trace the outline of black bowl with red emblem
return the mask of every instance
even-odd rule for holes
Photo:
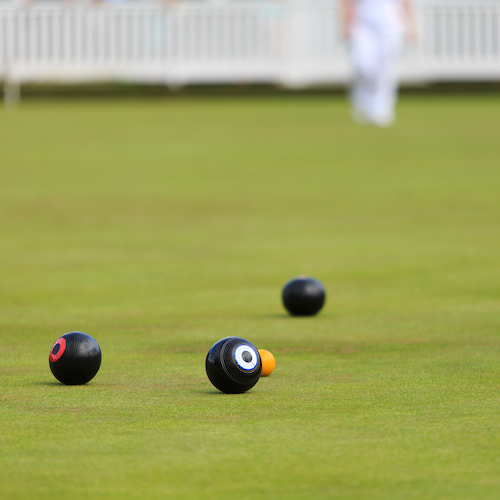
[[[99,344],[90,336],[85,333],[77,331],[73,331],[65,334],[58,339],[54,344],[49,355],[49,363],[51,371],[57,380],[66,385],[80,385],[85,384],[94,378],[100,368],[102,355]]]

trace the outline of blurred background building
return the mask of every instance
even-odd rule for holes
[[[350,79],[348,48],[340,36],[338,4],[335,0],[0,0],[0,79],[4,82],[7,98],[15,96],[20,83],[28,82],[79,82],[116,81],[162,84],[173,86],[196,84],[267,83],[297,88],[315,85],[344,84]],[[414,0],[418,37],[417,42],[407,46],[401,56],[400,75],[402,82],[481,81],[500,80],[500,0]]]

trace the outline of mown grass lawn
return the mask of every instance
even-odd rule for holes
[[[0,111],[0,498],[5,499],[308,499],[499,499],[500,491],[500,102],[499,96],[402,96],[397,126],[387,131],[351,125],[346,101],[338,98],[295,96],[216,99],[27,101],[15,112]],[[222,395],[210,385],[204,370],[205,355],[214,341],[235,334],[273,352],[278,363],[275,372],[244,395]],[[104,352],[101,370],[87,386],[67,387],[56,382],[47,366],[50,346],[61,334],[79,329],[95,337]],[[327,305],[315,318],[289,318],[280,304],[281,287],[291,277],[304,273],[320,279],[327,289]]]

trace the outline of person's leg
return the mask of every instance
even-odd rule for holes
[[[397,60],[401,45],[402,39],[402,34],[398,26],[393,27],[384,27],[378,31],[378,36],[377,45],[379,49],[377,55],[376,73],[374,82],[373,93],[369,113],[370,121],[380,126],[388,126],[395,120],[395,107],[397,99],[398,84],[397,77]]]
[[[351,98],[353,109],[353,118],[359,123],[370,121],[371,110],[372,106],[372,99],[377,70],[376,68],[377,50],[374,28],[370,26],[360,23],[354,29],[352,41],[352,60],[354,75],[351,87]]]

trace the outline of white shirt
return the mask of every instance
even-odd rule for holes
[[[359,22],[373,22],[387,24],[400,24],[402,20],[402,0],[355,0],[356,10],[356,17]]]

